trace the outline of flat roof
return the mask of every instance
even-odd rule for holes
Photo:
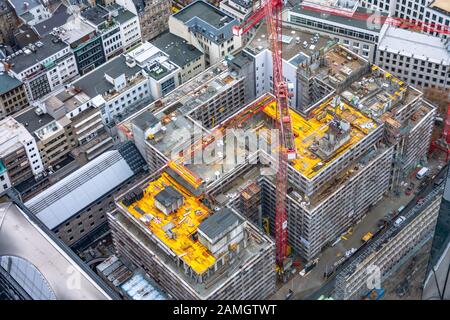
[[[7,73],[1,72],[0,73],[0,95],[4,94],[22,85],[22,82],[13,77],[9,76]]]
[[[216,212],[212,215],[207,218],[199,225],[198,230],[200,232],[210,239],[213,240],[220,236],[230,228],[244,221],[238,216],[230,209],[225,207]]]
[[[8,0],[11,5],[14,9],[17,15],[20,16],[35,7],[36,7],[43,4],[38,0]]]
[[[290,110],[295,144],[297,151],[297,159],[292,161],[292,166],[303,175],[309,179],[311,179],[325,168],[328,164],[333,162],[345,152],[355,145],[371,132],[378,127],[377,123],[356,109],[342,102],[336,107],[332,106],[332,99],[329,99],[313,110],[308,118],[305,118],[292,109]],[[318,151],[311,151],[315,142],[324,138],[330,129],[331,120],[344,120],[350,124],[349,139],[337,149],[333,151],[329,158],[323,159],[317,155]],[[272,119],[276,119],[276,103],[272,102],[265,107],[263,111]]]
[[[178,19],[185,23],[195,18],[202,20],[217,29],[219,29],[231,22],[235,20],[233,17],[213,6],[201,0],[199,0],[188,5],[172,16]]]
[[[92,203],[93,203],[112,190],[116,188],[135,174],[118,150],[112,150],[105,152],[79,169],[67,176],[29,200],[25,204],[33,214],[37,216],[49,229],[53,229],[73,216]]]
[[[176,35],[168,32],[162,34],[156,38],[152,40],[152,44],[153,44],[165,53],[169,55],[171,61],[181,67],[185,66],[192,61],[194,61],[203,55],[203,53],[184,39]]]
[[[294,57],[301,53],[305,54],[309,56],[323,48],[330,46],[332,42],[331,38],[320,35],[318,42],[314,44],[311,40],[315,35],[314,33],[294,29],[287,27],[282,27],[283,40],[282,49],[283,59],[287,61],[291,60]],[[249,49],[256,54],[266,49],[270,50],[270,46],[267,35],[267,28],[266,24],[261,24],[251,42],[247,45],[246,49]],[[305,41],[309,43],[305,49],[303,45]]]
[[[71,16],[68,12],[68,11],[67,7],[63,4],[61,3],[58,7],[52,14],[52,16],[48,19],[33,26],[33,27],[40,37],[42,37],[48,34],[53,31],[53,29],[61,26],[65,24]]]
[[[97,26],[98,26],[106,21],[109,12],[107,10],[100,6],[96,5],[96,6],[89,7],[81,11],[81,16],[86,19],[93,24]]]
[[[141,221],[147,217],[153,217],[146,226],[148,230],[160,240],[167,248],[181,259],[188,265],[198,274],[202,274],[215,264],[216,260],[209,250],[198,241],[194,241],[192,236],[197,230],[202,221],[209,215],[209,210],[198,198],[194,196],[185,188],[164,171],[159,178],[150,182],[145,189],[143,198],[126,207],[122,202],[121,204],[132,216]],[[166,215],[155,206],[155,196],[170,186],[184,196],[184,204],[171,214]],[[173,238],[168,237],[165,230],[170,223],[171,231],[177,235]]]
[[[436,9],[440,9],[448,13],[450,13],[450,2],[447,0],[435,0],[430,4],[430,8]]]
[[[391,52],[393,52],[417,59],[426,60],[439,64],[450,65],[450,47],[440,40],[442,39],[427,34],[414,32],[400,28],[388,27],[385,34],[381,40],[379,46],[379,50],[385,50]]]
[[[0,203],[0,256],[10,256],[22,258],[33,265],[41,274],[49,285],[56,298],[60,300],[100,300],[111,299],[105,291],[56,243],[51,239],[43,229],[14,204],[10,203]],[[76,277],[78,286],[74,287],[70,277]]]
[[[52,116],[46,113],[38,114],[36,113],[34,108],[28,108],[28,109],[15,116],[14,118],[26,128],[28,132],[30,132],[33,136],[35,131],[47,125],[55,120]]]
[[[137,65],[130,67],[126,64],[126,60],[125,56],[121,55],[116,57],[88,73],[72,83],[72,86],[80,88],[83,92],[87,94],[91,99],[98,95],[102,95],[111,89],[115,89],[113,85],[105,79],[105,74],[117,75],[124,74],[128,77],[134,76],[143,69]]]
[[[20,54],[13,57],[9,56],[6,63],[13,64],[12,69],[14,72],[19,73],[33,66],[38,63],[40,63],[44,60],[62,50],[65,48],[69,48],[67,44],[55,37],[51,35],[46,35],[34,44],[34,51],[32,51],[28,54],[24,52]]]

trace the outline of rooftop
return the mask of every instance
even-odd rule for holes
[[[32,213],[36,215],[49,229],[53,229],[82,210],[89,205],[94,202],[132,177],[134,173],[127,162],[122,156],[118,150],[107,151],[37,195],[25,203]]]
[[[33,26],[33,27],[40,37],[42,37],[48,34],[53,31],[53,29],[61,26],[65,24],[71,16],[68,12],[68,11],[67,7],[63,4],[61,3],[58,7],[52,14],[52,16],[48,19]]]
[[[219,63],[209,68],[197,76],[187,82],[176,88],[167,95],[158,100],[158,103],[154,102],[147,107],[129,117],[123,121],[120,125],[121,130],[128,134],[132,134],[131,125],[132,120],[141,116],[144,112],[149,111],[161,119],[165,115],[172,114],[176,116],[184,115],[189,113],[201,104],[212,98],[216,94],[222,91],[238,79],[233,78],[228,71],[227,64]]]
[[[72,84],[73,87],[81,89],[85,93],[92,99],[98,95],[102,95],[106,93],[110,90],[114,89],[114,85],[105,79],[105,74],[112,74],[116,75],[125,74],[126,77],[130,77],[134,76],[143,70],[137,65],[130,67],[127,65],[125,56],[121,55],[116,57],[83,76]]]
[[[109,13],[107,10],[100,6],[93,6],[85,9],[80,12],[81,16],[86,19],[93,24],[97,26],[98,26],[105,22],[105,21],[108,17],[108,13]]]
[[[210,25],[216,29],[220,29],[231,22],[235,20],[235,19],[226,13],[218,9],[212,5],[201,0],[198,0],[185,7],[177,13],[172,16],[186,23],[194,19],[199,19],[205,22]]]
[[[227,208],[223,208],[211,216],[205,219],[198,227],[198,231],[212,241],[220,237],[231,228],[236,226],[238,224],[242,223],[242,219],[234,213],[231,209]]]
[[[446,46],[444,42],[439,38],[423,33],[419,33],[407,30],[401,28],[389,27],[380,42],[379,49],[397,53],[410,57],[414,57],[416,59],[427,60],[439,64],[450,65],[450,47]]]
[[[31,137],[30,133],[18,122],[12,117],[8,117],[0,121],[0,157],[9,154],[15,150],[14,148],[22,147],[24,143],[30,139]]]
[[[29,216],[12,203],[0,203],[0,257],[6,257],[10,256],[23,259],[37,269],[44,283],[48,283],[50,292],[54,294],[54,298],[62,300],[99,300],[110,299],[110,297],[89,274],[78,265],[66,250],[57,243]],[[70,274],[76,278],[78,286],[75,289],[72,282],[68,281],[68,270],[70,270]],[[22,283],[24,287],[30,289],[30,283]],[[25,281],[19,277],[18,282]],[[38,280],[36,274],[36,285]]]
[[[94,33],[95,31],[94,27],[85,22],[78,17],[73,18],[75,19],[71,19],[66,23],[60,27],[58,33],[63,40],[71,45],[83,39],[89,35]]]
[[[162,51],[169,55],[171,61],[178,65],[179,67],[183,67],[191,62],[196,60],[204,54],[192,45],[182,38],[168,32],[162,34],[153,40],[152,39],[152,43]]]
[[[382,29],[383,23],[369,23],[368,24],[367,19],[362,19],[358,17],[363,16],[369,16],[375,13],[370,9],[361,7],[357,7],[353,12],[349,12],[347,13],[340,8],[338,11],[329,10],[325,7],[315,7],[311,8],[307,5],[297,4],[290,10],[296,13],[305,15],[310,17],[315,20],[323,20],[329,23],[341,24],[364,30],[367,32],[373,32],[378,33]],[[389,16],[387,14],[382,12],[379,16],[382,22]]]
[[[319,36],[319,40],[314,44],[312,40],[316,34],[303,31],[295,30],[287,27],[283,27],[282,32],[283,36],[282,40],[283,50],[283,58],[287,61],[291,60],[294,57],[301,53],[310,56],[321,49],[331,45],[333,43],[331,39],[323,36]],[[270,47],[267,35],[267,28],[266,24],[262,24],[257,31],[251,42],[246,47],[256,54]],[[307,41],[307,45],[305,49],[304,42]]]
[[[37,6],[42,5],[40,1],[38,0],[8,0],[11,5],[14,9],[17,15],[19,16],[27,12],[33,8]]]
[[[49,124],[55,120],[53,117],[46,113],[36,113],[36,109],[32,108],[28,108],[28,109],[13,117],[27,129],[30,133],[34,135],[37,130]]]
[[[8,56],[7,63],[12,64],[12,70],[17,73],[19,73],[47,59],[47,58],[68,47],[68,45],[62,41],[51,35],[47,35],[38,41],[33,45],[23,49],[21,53],[19,50],[16,54]]]
[[[323,102],[321,106],[314,109],[308,119],[302,116],[291,109],[291,116],[295,143],[298,157],[292,162],[292,166],[307,178],[311,179],[330,163],[334,161],[378,127],[377,123],[360,112],[356,109],[342,102],[339,105],[339,101],[334,98]],[[271,118],[275,119],[276,109],[275,111],[276,103],[272,102],[265,107],[263,111]]]
[[[437,9],[439,9],[447,13],[450,13],[450,2],[447,0],[435,0],[430,4],[430,8]]]
[[[10,76],[6,73],[2,72],[0,72],[0,95],[4,94],[22,85],[22,82]]]
[[[202,221],[209,215],[209,209],[203,205],[201,201],[173,179],[171,176],[164,172],[157,180],[151,181],[145,189],[143,198],[135,202],[126,208],[129,213],[146,225],[149,231],[155,236],[172,252],[179,257],[198,274],[202,274],[208,270],[215,262],[215,258],[209,252],[199,241],[194,241],[192,236],[197,230]],[[166,215],[155,206],[155,196],[170,186],[184,196],[184,204],[171,214]],[[176,237],[172,238],[167,236],[166,232],[170,226],[171,233],[176,233]]]

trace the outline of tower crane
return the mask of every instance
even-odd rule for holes
[[[258,8],[255,8],[252,15],[241,25],[233,27],[233,33],[239,37],[264,19],[266,19],[267,29],[273,64],[273,92],[276,99],[277,107],[277,117],[280,142],[280,149],[278,153],[278,169],[276,177],[276,204],[275,227],[276,257],[276,261],[280,274],[283,274],[287,256],[287,235],[288,235],[286,206],[287,178],[288,161],[292,160],[296,158],[296,151],[288,102],[289,96],[288,84],[284,81],[282,67],[282,16],[283,0],[267,0],[261,2]]]

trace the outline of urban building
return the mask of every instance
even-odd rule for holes
[[[143,68],[136,64],[135,60],[129,58],[123,54],[112,59],[103,65],[83,76],[71,84],[72,89],[85,93],[91,105],[100,110],[102,119],[105,125],[109,125],[114,126],[115,122],[121,120],[122,118],[151,100],[152,96],[147,72]]]
[[[43,97],[52,91],[66,83],[78,75],[78,69],[76,64],[76,60],[69,46],[58,38],[52,35],[47,35],[40,40],[8,56],[3,63],[8,73],[15,78],[23,82],[25,86],[29,100],[33,101]]]
[[[124,52],[141,42],[141,35],[139,21],[138,17],[130,11],[117,4],[114,3],[104,7],[99,5],[87,8],[81,11],[80,15],[84,21],[85,21],[96,30],[97,34],[101,35],[104,54],[107,60]]]
[[[106,222],[106,213],[114,207],[113,195],[127,187],[142,171],[145,163],[138,151],[132,143],[128,143],[115,150],[106,151],[96,158],[54,184],[42,192],[25,202],[25,206],[49,229],[68,246],[72,246],[104,226]]]
[[[191,3],[169,18],[169,28],[170,32],[186,40],[191,44],[204,53],[206,65],[214,65],[228,55],[241,48],[242,44],[241,37],[233,35],[232,28],[240,23],[237,19],[206,2],[200,0]]]
[[[13,36],[15,29],[19,26],[21,22],[17,17],[13,8],[7,0],[1,0],[0,3],[0,43],[13,44]]]
[[[392,16],[404,19],[423,22],[425,25],[422,29],[425,33],[444,38],[449,36],[445,33],[436,32],[442,29],[450,27],[450,8],[447,0],[442,0],[362,0],[360,5],[389,13]],[[426,28],[426,26],[431,26],[433,30]]]
[[[153,280],[148,278],[138,270],[134,270],[134,271],[122,262],[123,259],[113,255],[95,267],[101,278],[118,292],[120,296],[127,300],[167,300],[169,298],[159,287]]]
[[[171,8],[171,2],[163,0],[116,0],[116,2],[139,17],[139,20],[143,41],[149,41],[168,30],[168,23],[169,17],[172,13]]]
[[[38,108],[44,113],[48,114],[60,123],[64,123],[70,146],[72,155],[80,159],[84,158],[87,162],[113,146],[113,140],[108,134],[102,120],[101,114],[101,110],[93,105],[90,98],[85,93],[70,87],[54,94],[38,104]]]
[[[68,22],[51,33],[56,37],[69,46],[75,58],[77,68],[80,75],[85,74],[107,61],[104,52],[102,36],[98,33],[94,27],[85,22],[78,16],[74,16],[74,18],[68,21]]]
[[[33,136],[28,132],[26,128],[12,117],[8,117],[0,122],[0,158],[2,175],[0,177],[2,184],[2,192],[12,186],[14,186],[27,179],[41,175],[44,170],[43,164],[39,152],[36,142]]]
[[[0,121],[7,117],[29,106],[25,88],[22,82],[10,76],[4,72],[0,72]]]
[[[168,55],[171,61],[179,67],[181,68],[180,75],[181,79],[180,84],[186,82],[205,70],[205,59],[203,53],[185,40],[169,32],[162,34],[154,39],[153,38],[152,44]]]
[[[31,26],[46,20],[51,17],[51,13],[47,6],[42,1],[36,0],[30,0],[26,1],[22,0],[8,0],[8,1],[14,10],[16,14],[22,21],[22,22]]]
[[[322,13],[301,4],[297,4],[285,14],[285,21],[293,28],[316,33],[322,36],[331,37],[342,45],[373,63],[375,62],[378,44],[386,31],[387,25],[383,24],[388,14],[383,13],[379,15],[378,20],[371,20],[370,16],[374,14],[373,10],[369,10],[362,7],[358,7],[353,11],[347,15],[341,15]],[[303,43],[305,41],[309,42],[311,40],[307,38],[299,40]],[[360,16],[367,16],[367,19],[361,19]],[[339,6],[339,10],[344,10],[345,8]]]
[[[50,115],[42,112],[41,108],[30,108],[20,113],[15,116],[15,119],[32,135],[37,147],[44,169],[48,169],[54,171],[58,168],[58,164],[66,160],[73,147],[72,138],[70,134],[70,123],[63,120],[58,121]]]
[[[71,17],[71,14],[68,13],[69,9],[61,2],[56,9],[52,13],[51,17],[48,19],[32,26],[32,28],[38,35],[41,38],[53,32],[55,28],[58,28],[66,24]]]
[[[126,54],[126,58],[130,63],[134,63],[145,71],[148,78],[151,97],[154,99],[160,98],[166,95],[178,86],[181,82],[181,68],[172,61],[171,56],[161,50],[156,46],[147,42],[138,46]]]
[[[117,295],[109,287],[105,285],[95,273],[87,267],[83,263],[75,254],[68,249],[43,226],[39,221],[18,204],[6,202],[0,204],[0,219],[1,223],[0,236],[0,279],[4,293],[7,299],[18,300],[106,300],[116,299]],[[70,276],[77,277],[79,286],[74,288],[72,281],[67,281]]]
[[[107,214],[117,252],[131,261],[161,285],[164,290],[177,299],[213,300],[222,299],[266,299],[275,289],[274,254],[274,243],[244,219],[236,210],[228,207],[213,210],[202,203],[199,190],[179,172],[170,169],[156,174],[122,193],[116,199],[116,210]]]
[[[419,34],[415,32],[399,28],[389,27],[384,35],[380,40],[377,53],[376,64],[406,82],[415,86],[428,88],[431,87],[445,89],[450,88],[450,44],[449,40],[445,40],[425,34]]]

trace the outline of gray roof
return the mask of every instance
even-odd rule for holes
[[[46,113],[39,115],[34,111],[35,110],[31,108],[26,111],[22,113],[21,113],[14,117],[19,123],[23,124],[27,131],[31,133],[32,135],[37,130],[55,120],[52,116]]]
[[[22,82],[10,76],[6,73],[0,73],[0,95],[8,92],[22,85]]]
[[[130,77],[136,74],[143,69],[137,65],[131,68],[125,63],[126,59],[123,55],[119,55],[121,56],[116,57],[95,69],[82,77],[73,83],[73,86],[78,87],[84,92],[91,98],[94,98],[95,96],[103,94],[109,90],[115,88],[112,84],[105,79],[105,74],[113,74],[115,75],[124,73],[126,76]]]
[[[33,27],[40,37],[42,37],[50,33],[53,29],[61,26],[65,24],[68,20],[71,15],[67,12],[67,8],[64,4],[60,4],[57,9],[53,12],[52,17],[44,21],[39,23],[34,26]]]
[[[164,52],[169,55],[171,61],[178,65],[180,68],[191,62],[201,57],[203,53],[192,45],[187,42],[186,40],[171,33],[167,32],[159,36],[151,41],[154,45]]]
[[[41,3],[39,0],[8,0],[11,5],[14,9],[17,15],[19,16],[23,14],[33,8],[42,4]],[[25,4],[27,3],[28,5],[26,6]]]
[[[40,46],[36,46],[35,51],[27,55],[28,54],[23,53],[14,57],[8,59],[8,64],[13,64],[12,69],[15,72],[19,73],[36,64],[39,63],[49,57],[69,46],[67,44],[61,41],[57,41],[55,37],[51,35],[46,35],[42,39],[38,40],[43,44]]]
[[[135,174],[118,150],[112,150],[104,153],[74,172],[31,199],[25,203],[29,210],[39,218],[49,229],[53,229],[67,220],[112,190],[116,188]]]
[[[210,4],[200,0],[195,2],[185,7],[173,16],[185,23],[192,19],[196,17],[200,19],[214,27],[218,29],[224,25],[234,20],[234,18]]]
[[[53,292],[57,299],[64,300],[102,300],[111,298],[100,287],[60,246],[42,229],[28,216],[13,203],[0,203],[0,257],[11,256],[21,258],[22,266],[26,268],[27,274],[31,271],[28,265],[22,262],[27,262],[36,268],[43,277],[45,282],[49,284],[49,289]],[[77,279],[78,288],[73,287],[71,279]],[[24,289],[30,285],[29,283],[24,283]],[[34,281],[39,281],[39,279],[34,278]],[[14,274],[14,270],[11,270],[11,274]]]
[[[377,32],[381,30],[382,24],[378,25],[374,23],[370,24],[368,22],[366,19],[362,19],[349,17],[338,15],[330,14],[326,14],[304,8],[300,5],[296,5],[291,11],[296,12],[302,14],[307,15],[314,19],[320,19],[340,24],[347,25],[357,28],[364,29],[368,31]],[[354,14],[359,15],[370,15],[375,13],[369,9],[361,7],[358,7]],[[381,12],[380,16],[386,18],[388,14]]]
[[[157,194],[155,197],[155,201],[156,200],[160,203],[166,207],[168,207],[175,203],[179,200],[183,199],[183,197],[181,193],[177,191],[174,187],[170,186],[168,186]]]
[[[225,233],[232,227],[242,222],[241,218],[237,215],[229,208],[222,208],[204,220],[198,227],[198,231],[206,236],[212,240],[221,236]]]

